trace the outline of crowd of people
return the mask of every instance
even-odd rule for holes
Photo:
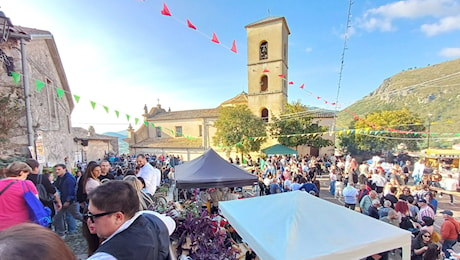
[[[0,181],[0,248],[11,243],[4,237],[13,235],[17,237],[24,235],[27,231],[40,233],[37,237],[52,234],[47,241],[58,240],[76,232],[76,222],[81,220],[83,234],[87,241],[89,259],[122,259],[134,256],[138,259],[157,257],[153,259],[169,259],[169,236],[175,229],[175,220],[152,211],[153,196],[161,183],[174,178],[174,166],[183,162],[177,157],[146,155],[141,154],[137,156],[111,156],[99,161],[80,163],[74,176],[64,163],[53,166],[54,174],[47,176],[39,173],[40,164],[32,158],[22,162],[14,162],[1,172],[5,176]],[[229,163],[251,166],[250,172],[259,177],[258,186],[260,196],[300,190],[319,197],[321,192],[320,177],[329,179],[329,193],[341,201],[346,207],[413,233],[411,259],[438,259],[441,255],[446,257],[457,256],[452,250],[460,230],[460,224],[455,219],[451,210],[445,209],[440,212],[444,219],[439,232],[434,229],[435,215],[438,211],[437,194],[431,189],[435,187],[450,191],[457,191],[458,181],[451,173],[443,174],[436,169],[426,172],[428,167],[422,159],[413,164],[410,160],[386,163],[376,156],[369,161],[359,162],[350,155],[338,157],[332,155],[316,156],[270,156],[265,159],[254,160],[248,155],[245,159],[229,158]],[[52,210],[53,220],[49,230],[30,223],[28,211],[22,196],[24,192],[21,185],[14,184],[23,182],[38,197],[38,185],[42,185],[49,197],[39,199]],[[195,200],[211,213],[218,213],[218,201],[242,198],[242,191],[235,187],[226,189],[195,189],[190,191],[189,198]],[[73,254],[64,243],[57,255],[62,259],[76,259]],[[385,259],[387,252],[372,256],[368,259]],[[9,252],[14,256],[16,247],[11,247]],[[30,246],[38,241],[30,240]],[[455,203],[451,194],[450,203]],[[29,251],[30,255],[37,252]]]
[[[308,156],[271,156],[265,161],[258,159],[252,172],[259,176],[260,195],[267,195],[276,193],[302,190],[319,197],[320,186],[318,176],[329,176],[329,193],[343,202],[344,206],[353,210],[359,210],[361,213],[407,230],[413,233],[412,254],[412,259],[438,259],[442,256],[451,257],[452,247],[457,241],[460,225],[453,217],[453,212],[447,209],[440,212],[443,216],[444,221],[441,226],[440,233],[434,230],[435,215],[438,211],[438,206],[437,193],[433,188],[440,188],[446,191],[457,191],[458,185],[458,178],[453,178],[453,171],[439,172],[444,169],[431,167],[424,159],[420,159],[413,163],[409,158],[400,156],[387,162],[378,155],[369,160],[364,160],[360,163],[349,154],[345,156],[324,155],[320,157]],[[373,259],[380,259],[385,257],[388,252],[373,256]],[[454,204],[453,194],[449,193],[451,206]],[[235,163],[240,160],[228,160]],[[432,256],[438,251],[437,257]]]
[[[140,154],[135,159],[137,171],[128,168],[119,179],[111,169],[113,164],[108,160],[89,162],[78,169],[76,175],[71,174],[65,163],[53,166],[54,173],[47,176],[39,173],[39,164],[36,160],[28,159],[24,162],[14,162],[1,172],[4,178],[0,179],[0,249],[3,259],[77,259],[62,240],[68,235],[76,233],[76,221],[82,221],[82,232],[88,243],[88,259],[170,259],[169,236],[175,230],[175,221],[171,218],[153,211],[153,196],[163,180],[162,173],[169,168],[163,161],[152,160],[152,156]],[[48,228],[30,223],[29,210],[24,199],[24,186],[39,198],[43,205],[52,209],[52,224]],[[17,239],[23,248],[28,248],[43,242],[51,242],[56,239],[60,242],[52,242],[53,246],[60,245],[59,249],[48,252],[41,252],[41,257],[33,257],[37,252],[33,250],[18,256],[17,246],[10,246]],[[29,230],[31,234],[38,233],[37,237],[48,236],[50,238],[38,241],[24,237]],[[38,191],[43,188],[47,197],[40,197]],[[45,257],[52,252],[56,257]],[[10,258],[3,258],[7,252]],[[45,245],[38,248],[45,250]],[[9,250],[3,250],[7,246]]]

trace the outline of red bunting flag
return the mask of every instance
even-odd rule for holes
[[[325,104],[328,104],[328,101],[325,100],[325,102],[324,100]]]
[[[287,84],[292,85],[295,83],[291,81]]]
[[[218,39],[216,34],[214,33],[213,32],[212,41],[213,42],[219,44],[220,43]]]
[[[270,71],[268,69],[264,69],[263,73],[264,72],[265,73],[269,73]]]
[[[303,84],[299,87],[302,89],[304,89],[304,84]]]
[[[171,16],[171,14],[166,4],[167,3],[163,3],[163,11],[162,9],[161,14],[167,16]]]
[[[187,19],[187,26],[192,29],[196,30],[197,29],[196,26],[195,26],[191,23],[189,19]]]
[[[231,51],[235,53],[237,53],[237,51],[236,40],[234,40],[232,44],[232,46]]]
[[[317,99],[321,99],[321,97],[319,96],[317,96]]]
[[[334,106],[337,104],[334,102],[332,103],[330,104]]]
[[[286,76],[283,74],[278,75],[279,77],[284,78]]]

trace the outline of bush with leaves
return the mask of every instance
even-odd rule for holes
[[[177,201],[176,203],[169,203],[167,207],[163,209],[157,209],[160,213],[165,213],[173,218],[176,222],[176,228],[174,232],[171,236],[171,239],[177,243],[177,254],[181,255],[184,249],[189,250],[189,256],[193,259],[199,259],[220,260],[224,259],[229,260],[237,259],[237,251],[234,250],[228,240],[226,232],[220,232],[218,225],[212,218],[206,210],[202,210],[195,202],[187,202],[179,206]]]

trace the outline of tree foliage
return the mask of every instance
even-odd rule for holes
[[[261,119],[253,114],[246,105],[239,105],[232,107],[222,107],[219,111],[219,116],[217,120],[214,124],[216,128],[216,133],[213,139],[214,146],[222,146],[225,150],[230,151],[235,146],[236,151],[242,154],[260,150],[260,146],[265,140],[266,133],[265,124]]]
[[[296,147],[302,145],[307,145],[313,147],[319,148],[331,145],[333,143],[329,140],[322,138],[322,134],[327,131],[326,127],[311,123],[313,118],[309,112],[307,107],[303,105],[298,101],[291,104],[286,104],[285,111],[279,118],[274,118],[272,123],[269,126],[270,135],[274,138],[276,138],[280,144],[291,147]]]
[[[401,143],[405,144],[409,150],[418,150],[418,144],[421,140],[422,136],[419,134],[412,134],[409,132],[421,132],[425,131],[422,120],[405,108],[398,110],[387,110],[368,114],[362,119],[357,118],[351,123],[350,127],[354,131],[339,136],[340,143],[342,147],[346,147],[348,152],[355,153],[366,152],[377,153],[394,149]]]

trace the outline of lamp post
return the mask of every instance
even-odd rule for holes
[[[430,143],[431,127],[431,119],[432,115],[430,112],[428,115],[428,124],[427,139],[427,149],[431,148],[430,147]]]

